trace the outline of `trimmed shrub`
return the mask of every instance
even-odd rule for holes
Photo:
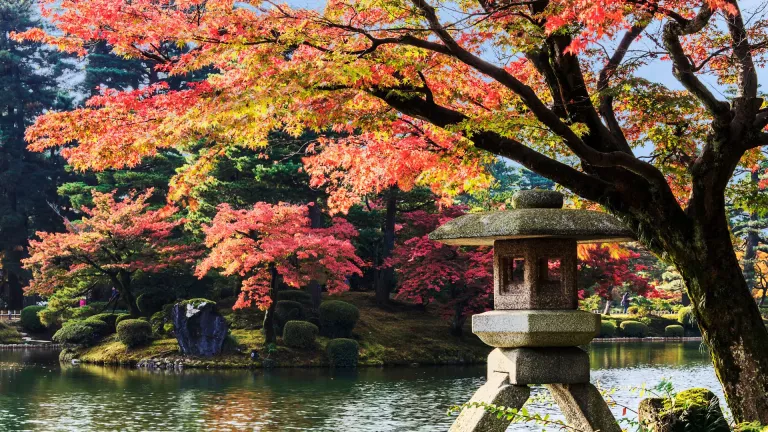
[[[286,346],[303,349],[308,349],[314,347],[315,343],[315,339],[319,332],[319,328],[315,325],[311,323],[303,321],[298,321],[294,320],[286,323],[283,333],[283,340]]]
[[[627,310],[628,314],[633,315],[638,315],[639,313],[640,308],[637,306],[630,306]]]
[[[138,319],[128,319],[120,322],[117,326],[117,330],[118,340],[128,347],[132,348],[146,344],[152,340],[152,328],[149,322]]]
[[[624,321],[619,325],[625,336],[632,337],[645,337],[648,333],[649,329],[647,325],[637,321]]]
[[[170,318],[165,312],[161,311],[153,314],[149,321],[154,335],[163,337],[170,336],[170,334],[174,328]]]
[[[616,324],[612,321],[601,321],[601,325],[599,337],[604,338],[610,338],[616,336]]]
[[[683,327],[688,328],[693,328],[696,324],[696,320],[691,307],[682,307],[678,312],[678,321]]]
[[[354,339],[340,338],[329,341],[326,348],[326,353],[329,359],[331,366],[337,368],[352,368],[357,367],[359,351],[359,345]]]
[[[305,291],[297,289],[288,289],[277,292],[277,301],[292,301],[297,302],[307,307],[311,307],[313,303],[312,304],[312,299],[311,294]]]
[[[25,330],[32,332],[40,332],[44,331],[46,327],[42,323],[38,314],[46,308],[42,306],[28,306],[21,311],[21,316],[20,318],[22,326]]]
[[[0,344],[21,344],[22,340],[20,333],[13,327],[1,321],[0,322]]]
[[[116,326],[122,321],[127,319],[131,319],[131,315],[127,313],[122,313],[124,314],[118,314],[115,321],[115,326]]]
[[[89,346],[94,344],[100,337],[99,333],[93,328],[98,325],[84,323],[86,321],[70,321],[54,334],[52,341],[63,344],[67,344]],[[105,326],[107,324],[102,322]]]
[[[331,338],[350,338],[354,327],[359,317],[359,310],[353,305],[349,303],[341,301],[326,301],[320,305],[319,311],[321,328],[321,334]]]
[[[93,316],[88,319],[97,319],[102,321],[106,323],[110,328],[110,333],[114,333],[116,330],[117,321],[118,317],[122,315],[117,313],[102,313]]]
[[[93,318],[95,317],[91,317],[81,322],[92,328],[99,338],[113,333],[109,325],[105,322],[99,319]]]
[[[302,320],[305,318],[303,306],[299,302],[288,300],[281,300],[276,303],[274,324],[277,335],[283,336],[284,327],[287,322],[295,320]]]
[[[665,328],[665,337],[683,337],[685,332],[684,333],[684,328],[680,325],[670,325],[666,327]]]

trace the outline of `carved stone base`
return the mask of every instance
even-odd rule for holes
[[[511,408],[521,408],[530,395],[530,390],[527,384],[545,384],[563,413],[569,425],[583,432],[620,432],[622,431],[602,396],[593,384],[589,383],[589,364],[587,354],[579,348],[547,348],[495,349],[488,357],[488,381],[473,396],[470,402],[484,403]],[[451,427],[449,432],[504,432],[512,421],[502,419],[482,408],[465,408]]]

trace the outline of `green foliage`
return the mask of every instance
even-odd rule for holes
[[[87,323],[84,321],[70,321],[54,334],[53,341],[58,343],[65,344],[88,346],[94,345],[101,336],[94,327],[93,323]]]
[[[761,425],[757,422],[752,422],[750,423],[743,423],[739,424],[734,427],[734,432],[768,432],[768,426]]]
[[[315,339],[319,332],[319,330],[317,326],[311,323],[303,321],[290,321],[285,324],[283,335],[283,340],[286,346],[303,349],[313,348],[315,345]]]
[[[685,333],[684,328],[680,325],[670,325],[665,328],[665,337],[683,337]]]
[[[641,309],[637,306],[630,306],[627,310],[628,314],[633,315],[638,315],[640,310]]]
[[[186,308],[191,305],[193,309],[199,309],[207,305],[211,305],[216,306],[216,302],[205,298],[191,298],[193,299],[184,300],[178,303],[184,310]]]
[[[94,315],[88,319],[95,319],[100,320],[106,323],[109,327],[112,334],[116,331],[117,319],[123,314],[113,313],[102,313]]]
[[[160,311],[153,314],[149,321],[152,329],[153,334],[160,337],[168,337],[174,329],[174,327],[171,321],[171,317],[164,311]]]
[[[39,332],[44,331],[46,327],[43,324],[38,314],[46,308],[44,306],[29,306],[23,309],[21,313],[21,323],[24,329],[31,332]]]
[[[646,325],[646,326],[650,326],[651,322],[652,324],[652,320],[650,317],[644,316],[637,319],[637,321],[638,321]]]
[[[115,326],[116,326],[122,321],[127,319],[131,319],[131,315],[127,313],[121,313],[123,314],[118,314],[115,320]]]
[[[612,321],[601,321],[601,325],[599,337],[604,338],[610,338],[616,336],[616,324]]]
[[[678,312],[678,322],[686,328],[691,329],[696,326],[696,319],[694,315],[691,307],[682,307]]]
[[[359,353],[359,346],[356,340],[344,338],[340,338],[329,341],[326,347],[326,353],[329,359],[331,366],[337,368],[353,368],[357,366]]]
[[[590,312],[601,309],[599,308],[603,300],[599,295],[593,295],[579,301],[579,309]]]
[[[305,316],[303,306],[299,302],[287,300],[281,300],[276,303],[275,310],[275,328],[277,335],[282,335],[284,327],[287,322],[294,320],[303,320]]]
[[[170,295],[165,292],[161,293],[149,293],[141,294],[136,300],[139,310],[143,316],[147,316],[149,317],[162,310],[164,305],[171,303],[175,300],[174,296]]]
[[[311,295],[307,292],[302,290],[294,289],[288,289],[277,292],[277,301],[292,301],[297,302],[307,307],[312,307],[312,299]]]
[[[109,324],[102,320],[98,319],[94,317],[90,317],[83,321],[82,322],[93,329],[99,337],[102,337],[114,333]]]
[[[353,328],[360,316],[358,308],[349,303],[341,301],[326,301],[321,304],[319,310],[321,329],[321,334],[331,338],[347,338],[351,337]]]
[[[21,344],[22,340],[20,333],[13,327],[1,321],[0,322],[0,344]]]
[[[624,321],[619,325],[625,336],[630,337],[645,337],[648,333],[649,329],[647,325],[643,323],[636,321]]]
[[[138,319],[128,319],[120,322],[117,326],[117,330],[118,340],[129,348],[132,348],[145,345],[152,340],[152,327],[149,322]]]

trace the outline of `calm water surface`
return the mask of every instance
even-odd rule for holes
[[[357,432],[412,431],[445,431],[453,420],[444,413],[448,407],[467,400],[484,379],[484,367],[365,368],[354,372],[334,372],[326,369],[216,372],[187,370],[179,374],[93,366],[60,366],[55,353],[40,351],[0,351],[0,431],[228,431],[232,430],[273,431],[303,430]],[[662,377],[671,380],[678,389],[704,385],[723,397],[707,355],[697,343],[627,343],[591,345],[590,351],[594,379],[604,386],[621,389],[613,396],[619,402],[635,407],[640,397],[628,387],[657,383]],[[533,405],[528,407],[532,411],[557,413],[555,408]],[[518,425],[509,430],[542,430],[538,427]]]

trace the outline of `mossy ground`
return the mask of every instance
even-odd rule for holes
[[[326,298],[353,303],[360,311],[360,318],[353,332],[353,336],[360,345],[359,366],[405,365],[414,364],[429,365],[483,363],[491,349],[472,334],[468,323],[462,337],[451,337],[447,321],[432,307],[424,308],[395,302],[385,309],[376,308],[372,293],[354,293],[350,292]],[[232,329],[231,335],[238,347],[212,359],[185,359],[188,367],[234,368],[261,367],[263,362],[250,360],[250,352],[256,349],[261,360],[268,358],[275,361],[278,367],[307,367],[328,365],[325,348],[329,338],[318,337],[315,349],[307,350],[285,347],[279,338],[275,351],[270,353],[265,346],[263,333],[259,330]],[[134,364],[143,359],[159,358],[175,360],[182,358],[175,339],[154,340],[149,346],[128,349],[112,335],[95,346],[78,350],[76,357],[85,363],[108,364]]]

